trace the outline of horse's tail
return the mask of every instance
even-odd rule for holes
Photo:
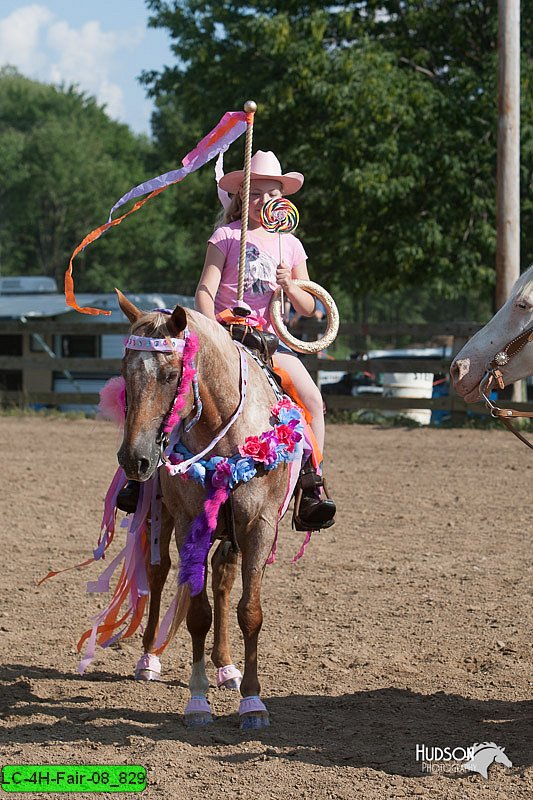
[[[181,584],[178,588],[174,614],[167,641],[169,642],[173,639],[186,617],[190,603],[190,589],[188,584]]]

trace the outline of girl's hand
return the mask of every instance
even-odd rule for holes
[[[292,269],[282,262],[282,263],[278,265],[276,272],[276,279],[277,283],[283,290],[288,291],[292,284]]]

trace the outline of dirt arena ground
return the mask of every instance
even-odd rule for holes
[[[533,797],[532,660],[531,486],[533,479],[533,455],[505,431],[412,429],[336,425],[328,428],[329,481],[340,510],[335,528],[315,535],[304,559],[294,566],[289,563],[301,540],[284,521],[277,563],[267,569],[264,585],[265,622],[260,642],[260,674],[272,724],[268,730],[243,735],[238,728],[238,696],[229,692],[209,692],[217,719],[208,731],[188,731],[180,717],[187,701],[190,651],[185,631],[164,658],[162,683],[138,684],[131,677],[141,649],[139,638],[99,654],[84,677],[77,676],[75,643],[103,600],[85,594],[85,581],[96,577],[101,568],[63,574],[36,589],[34,583],[50,569],[75,564],[90,553],[97,538],[103,496],[115,468],[118,433],[110,423],[1,416],[3,542],[1,632],[0,764],[142,764],[148,769],[149,788],[137,797],[214,800],[223,797],[283,800],[304,798],[385,800],[389,798],[498,799]],[[429,764],[431,775],[416,757],[416,746],[465,747],[487,740],[505,748],[513,768],[492,764],[487,782],[479,774],[451,772],[460,764]],[[237,661],[243,658],[236,618],[233,633]],[[83,793],[72,797],[113,797]]]

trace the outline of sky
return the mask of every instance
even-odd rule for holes
[[[109,116],[127,124],[137,133],[150,133],[150,116],[154,106],[137,80],[142,70],[160,69],[176,62],[170,50],[170,39],[167,30],[147,28],[148,15],[144,0],[43,0],[39,2],[26,2],[19,0],[0,0],[0,66],[11,64],[26,76],[47,83],[75,84],[83,91],[96,97],[99,103],[106,105]]]

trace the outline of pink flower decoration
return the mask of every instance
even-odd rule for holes
[[[287,396],[283,396],[278,402],[272,409],[272,414],[276,417],[281,409],[287,409],[298,408],[298,406],[291,401]]]
[[[300,440],[301,436],[299,433],[294,431],[293,428],[286,424],[282,424],[275,427],[275,433],[279,443],[285,446],[288,452],[292,453],[295,448],[295,443]]]
[[[253,457],[254,461],[261,462],[266,464],[271,463],[272,457],[272,446],[269,441],[265,441],[256,436],[251,436],[246,438],[244,445],[239,448],[239,453],[243,456]]]

